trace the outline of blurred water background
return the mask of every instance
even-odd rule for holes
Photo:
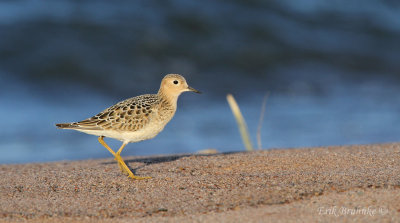
[[[261,135],[264,149],[332,145],[378,143],[400,141],[400,62],[400,1],[360,0],[348,1],[290,0],[272,1],[250,0],[214,0],[198,1],[194,0],[142,1],[6,0],[0,2],[0,163],[15,163],[112,157],[108,151],[98,144],[96,137],[72,131],[55,129],[54,123],[77,121],[87,118],[121,100],[144,93],[156,93],[163,76],[168,73],[182,73],[191,86],[205,92],[201,95],[186,93],[180,97],[177,114],[161,134],[152,140],[128,145],[122,156],[182,153],[189,153],[212,147],[222,152],[244,150],[236,124],[225,98],[227,93],[232,93],[239,103],[255,145],[258,121],[265,92],[269,93]],[[117,148],[121,142],[109,139],[110,146]]]

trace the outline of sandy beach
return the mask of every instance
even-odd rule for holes
[[[151,176],[153,179],[134,181],[121,174],[116,163],[111,157],[107,159],[10,165],[0,165],[0,222],[28,221],[33,222],[339,222],[400,222],[400,143],[389,144],[272,150],[204,155],[176,155],[149,157],[124,157],[131,169],[139,176]]]

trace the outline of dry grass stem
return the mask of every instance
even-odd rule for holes
[[[233,114],[236,119],[239,129],[243,142],[247,151],[253,151],[254,150],[251,142],[250,139],[246,123],[240,110],[239,107],[234,98],[231,94],[228,94],[227,96],[227,100],[229,104]]]
[[[261,109],[261,112],[258,126],[257,133],[257,137],[258,149],[260,150],[262,149],[261,132],[262,125],[264,117],[265,110],[266,106],[266,104],[269,94],[269,92],[267,92],[264,97]]]

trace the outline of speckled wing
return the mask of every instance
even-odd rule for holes
[[[77,129],[94,130],[104,130],[127,131],[137,131],[143,128],[150,122],[152,117],[154,117],[154,114],[158,112],[158,99],[157,95],[152,94],[148,94],[131,98],[120,102],[110,107],[96,115],[92,117],[82,121],[74,123],[70,123]]]

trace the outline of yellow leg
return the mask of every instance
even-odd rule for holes
[[[103,141],[104,136],[99,136],[98,140],[108,151],[109,149],[109,152],[113,154],[115,157],[116,153],[105,143],[104,139]]]
[[[128,143],[123,143],[117,152],[118,155],[120,155],[120,154],[124,148],[127,144]]]
[[[104,139],[103,141],[104,136],[100,136],[98,139],[99,142],[108,150],[114,155],[116,161],[117,159],[118,163],[118,164],[121,171],[128,175],[129,175],[129,173],[125,171],[125,170],[122,166],[120,160],[121,160],[123,159],[119,155],[123,148],[126,144],[123,144],[123,147],[122,145],[118,152],[120,153],[116,153],[105,143]]]
[[[117,160],[118,164],[119,167],[122,172],[128,175],[129,175],[129,172],[126,171],[126,167],[125,167],[126,165],[123,160],[121,156],[120,157],[120,153],[121,153],[123,149],[126,145],[127,144],[123,143],[115,155],[115,160]]]
[[[105,137],[101,136],[98,139],[99,142],[108,150],[113,154],[118,163],[118,165],[120,169],[123,173],[128,175],[130,178],[135,179],[148,179],[152,177],[143,177],[135,176],[123,160],[120,154],[125,146],[126,146],[126,143],[123,143],[119,150],[118,150],[116,154],[105,142],[103,139]]]
[[[137,177],[133,175],[133,174],[127,166],[120,155],[120,153],[121,153],[123,149],[126,145],[127,144],[123,143],[115,155],[115,159],[118,163],[118,165],[121,171],[125,174],[131,177],[132,178]]]

